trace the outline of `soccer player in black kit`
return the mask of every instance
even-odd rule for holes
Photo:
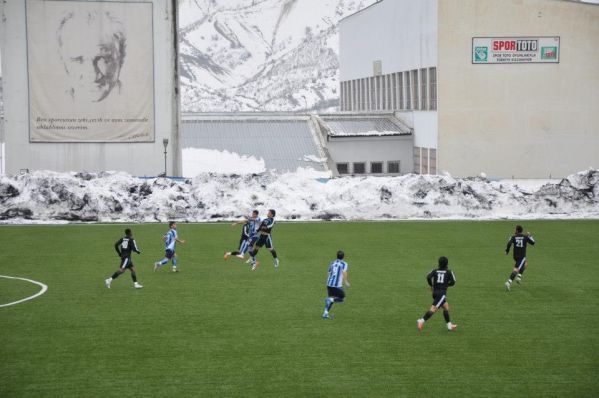
[[[131,254],[133,251],[139,254],[141,253],[137,246],[134,238],[133,238],[131,229],[125,229],[125,236],[119,239],[115,244],[115,249],[120,258],[120,267],[111,277],[105,280],[105,284],[107,288],[110,288],[113,280],[117,278],[120,274],[124,273],[126,269],[129,269],[131,273],[131,277],[134,283],[134,287],[138,289],[144,287],[137,282],[136,272],[131,258]]]
[[[510,291],[512,283],[515,279],[517,283],[520,283],[522,276],[527,264],[526,251],[527,244],[535,245],[535,241],[529,232],[524,235],[522,226],[516,225],[515,234],[509,238],[505,252],[507,256],[512,245],[514,245],[513,256],[515,263],[514,268],[508,280],[505,284],[506,291]]]
[[[437,269],[433,269],[426,277],[428,283],[433,293],[433,303],[429,311],[426,312],[423,317],[417,320],[417,326],[419,331],[422,331],[425,322],[441,307],[443,307],[443,314],[449,331],[454,331],[457,327],[457,325],[451,323],[449,313],[449,306],[446,299],[447,290],[449,286],[454,286],[456,281],[455,275],[453,274],[452,270],[448,268],[448,259],[445,257],[440,257],[438,261],[439,265]]]

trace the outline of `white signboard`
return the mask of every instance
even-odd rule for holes
[[[154,136],[153,5],[149,2],[120,1],[116,2],[84,1],[51,1],[27,0],[27,51],[28,57],[30,142],[153,142]]]
[[[560,37],[556,36],[554,37],[476,37],[472,38],[472,64],[478,64],[520,63],[559,63],[560,47]]]

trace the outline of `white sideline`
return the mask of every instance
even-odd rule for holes
[[[26,281],[41,286],[42,289],[37,293],[36,294],[20,300],[13,302],[5,304],[0,304],[0,308],[9,306],[24,302],[30,300],[31,300],[45,293],[48,289],[47,285],[43,284],[43,283],[28,279],[24,278],[7,276],[3,275],[0,275],[0,278],[15,279]]]

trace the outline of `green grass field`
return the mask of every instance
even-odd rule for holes
[[[166,267],[154,273],[151,265],[163,255],[162,237],[167,225],[131,225],[143,254],[133,257],[143,289],[134,290],[128,271],[107,289],[103,282],[119,265],[113,245],[127,225],[0,226],[1,253],[0,274],[34,279],[49,286],[47,293],[33,300],[0,309],[0,397],[328,397],[333,396],[382,397],[416,396],[591,397],[599,391],[598,243],[599,221],[526,221],[523,227],[533,232],[538,245],[528,248],[529,265],[522,284],[505,293],[503,285],[512,267],[512,258],[504,255],[505,244],[516,222],[460,222],[278,223],[273,234],[282,267],[275,272],[269,252],[262,250],[258,256],[263,264],[254,273],[238,259],[223,260],[223,251],[236,247],[240,230],[225,224],[179,224],[179,236],[189,244],[178,246],[180,273],[174,274]],[[447,256],[458,280],[448,295],[453,323],[460,325],[456,332],[447,332],[441,312],[436,314],[419,334],[415,322],[430,306],[432,300],[424,277],[441,255]],[[347,289],[347,301],[332,308],[333,320],[322,320],[327,265],[340,247],[346,252],[352,286]],[[22,281],[0,278],[0,305],[34,294],[40,287]]]

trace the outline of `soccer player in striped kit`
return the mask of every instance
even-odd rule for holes
[[[515,229],[515,234],[510,237],[505,250],[505,254],[508,255],[512,244],[514,245],[513,256],[515,263],[514,268],[509,278],[505,284],[506,291],[510,291],[512,283],[515,279],[518,284],[521,282],[523,272],[527,266],[526,251],[527,244],[535,245],[535,241],[529,231],[525,236],[523,233],[523,229],[521,225],[517,225]]]
[[[328,269],[327,288],[327,292],[328,296],[325,300],[325,308],[322,316],[324,320],[330,318],[329,312],[332,306],[336,302],[343,302],[345,298],[345,293],[343,289],[344,283],[348,288],[350,285],[348,278],[348,264],[344,260],[344,252],[340,249],[337,253],[337,259],[331,262]]]
[[[419,331],[422,331],[424,324],[438,309],[442,307],[444,316],[448,330],[453,332],[458,326],[450,322],[449,307],[446,297],[448,287],[455,285],[456,279],[454,274],[451,269],[448,268],[448,260],[445,256],[438,259],[438,268],[431,271],[426,278],[429,285],[433,293],[433,303],[429,311],[426,312],[423,317],[417,320],[417,326]]]
[[[107,288],[111,288],[112,281],[127,270],[125,269],[129,269],[131,273],[131,277],[134,283],[134,288],[142,288],[143,286],[137,282],[136,271],[133,263],[131,259],[131,254],[133,251],[139,254],[141,253],[133,237],[131,229],[127,228],[125,231],[125,236],[119,239],[115,244],[115,249],[121,260],[119,269],[109,278],[104,281]]]
[[[165,242],[165,257],[160,261],[154,263],[154,272],[160,267],[165,264],[170,260],[172,263],[172,272],[178,272],[176,254],[175,250],[176,242],[183,244],[187,241],[178,239],[177,228],[176,222],[172,221],[169,224],[169,230],[162,238]]]
[[[231,224],[232,227],[237,225],[243,223],[243,227],[239,244],[239,249],[236,251],[226,252],[224,255],[224,259],[227,260],[232,254],[241,259],[244,259],[244,255],[249,248],[253,245],[258,238],[257,234],[261,221],[258,210],[254,210],[251,216],[247,217],[243,220]]]

